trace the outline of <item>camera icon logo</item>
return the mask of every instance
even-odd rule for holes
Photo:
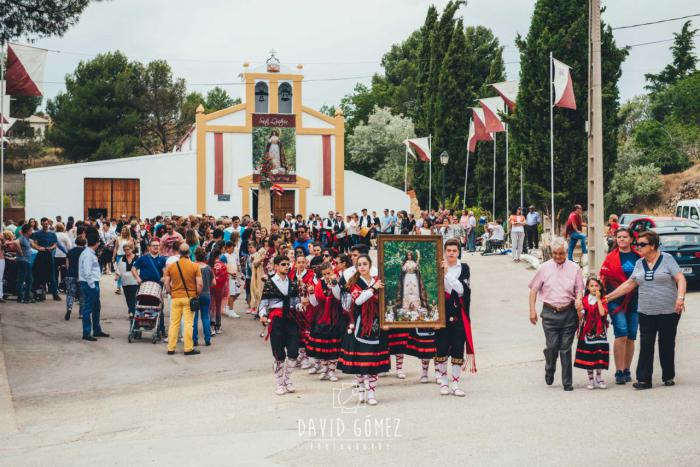
[[[363,406],[361,403],[360,392],[358,387],[351,383],[342,383],[341,388],[333,388],[333,392],[332,407],[336,409],[340,409],[342,414],[352,414],[357,413],[358,409]]]

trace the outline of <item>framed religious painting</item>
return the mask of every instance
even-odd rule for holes
[[[380,280],[385,284],[379,295],[380,307],[380,326],[390,328],[441,328],[445,326],[444,284],[442,262],[442,236],[379,235],[378,240],[378,268]]]

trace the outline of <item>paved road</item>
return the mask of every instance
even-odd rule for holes
[[[574,370],[575,392],[565,393],[558,382],[550,388],[543,383],[543,330],[528,323],[526,286],[533,272],[502,257],[468,256],[473,272],[473,315],[479,373],[463,380],[467,398],[441,397],[435,384],[419,385],[417,360],[407,358],[407,381],[390,376],[380,379],[378,390],[379,406],[358,408],[346,401],[350,377],[333,384],[299,372],[295,376],[297,394],[275,397],[269,344],[259,339],[260,325],[249,317],[225,320],[223,333],[197,357],[166,356],[164,344],[126,343],[127,323],[123,297],[112,294],[111,277],[103,278],[103,328],[113,336],[93,344],[80,341],[80,320],[63,321],[63,303],[50,302],[35,306],[8,304],[0,308],[1,337],[0,374],[0,466],[155,465],[356,465],[362,462],[390,465],[446,464],[479,465],[640,465],[700,465],[700,436],[696,427],[700,418],[700,317],[700,293],[688,293],[688,311],[680,323],[677,351],[677,386],[636,393],[630,385],[595,391],[585,390],[586,372]]]

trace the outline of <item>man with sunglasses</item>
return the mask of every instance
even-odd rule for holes
[[[308,235],[307,227],[303,225],[298,225],[296,232],[296,239],[293,244],[293,248],[301,247],[304,251],[305,255],[309,255],[309,246],[312,242]]]
[[[299,355],[299,328],[297,322],[309,299],[300,300],[298,281],[290,280],[288,276],[290,265],[289,258],[279,255],[273,259],[275,274],[264,284],[260,304],[258,309],[261,323],[268,326],[268,334],[274,359],[274,372],[276,383],[276,395],[296,392],[291,380],[292,373]]]

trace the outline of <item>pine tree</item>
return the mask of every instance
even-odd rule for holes
[[[653,93],[659,92],[669,85],[675,84],[678,80],[688,76],[696,70],[697,58],[694,52],[694,37],[699,29],[690,29],[691,25],[691,20],[684,23],[680,33],[674,33],[674,43],[671,49],[673,58],[673,62],[669,64],[659,74],[645,74],[645,78],[650,83],[645,88]]]
[[[566,0],[538,0],[532,18],[530,29],[526,38],[518,37],[516,42],[520,52],[521,73],[517,107],[511,121],[511,150],[513,166],[519,168],[519,162],[523,161],[526,202],[547,210],[550,187],[549,140],[549,53],[571,67],[577,110],[554,109],[554,139],[555,201],[557,211],[567,210],[575,203],[585,204],[587,197],[587,136],[585,130],[587,112],[588,22],[588,2],[573,2]],[[617,48],[610,28],[602,26],[602,53],[604,157],[604,165],[608,172],[616,159],[616,135],[619,122],[617,115],[619,100],[617,84],[620,76],[620,66],[627,54],[627,50]]]
[[[465,175],[456,168],[462,165],[466,152],[466,138],[468,130],[469,114],[466,110],[472,97],[473,93],[468,87],[469,70],[465,53],[466,45],[463,22],[460,18],[455,25],[449,47],[441,65],[437,97],[435,109],[436,115],[434,127],[433,146],[434,169],[439,168],[445,172],[443,181],[439,171],[433,170],[433,185],[438,190],[433,190],[434,198],[440,199],[441,191],[441,184],[444,180],[446,193],[454,193],[458,191],[460,183]],[[447,151],[450,157],[449,162],[445,167],[441,167],[439,156],[443,151]]]

